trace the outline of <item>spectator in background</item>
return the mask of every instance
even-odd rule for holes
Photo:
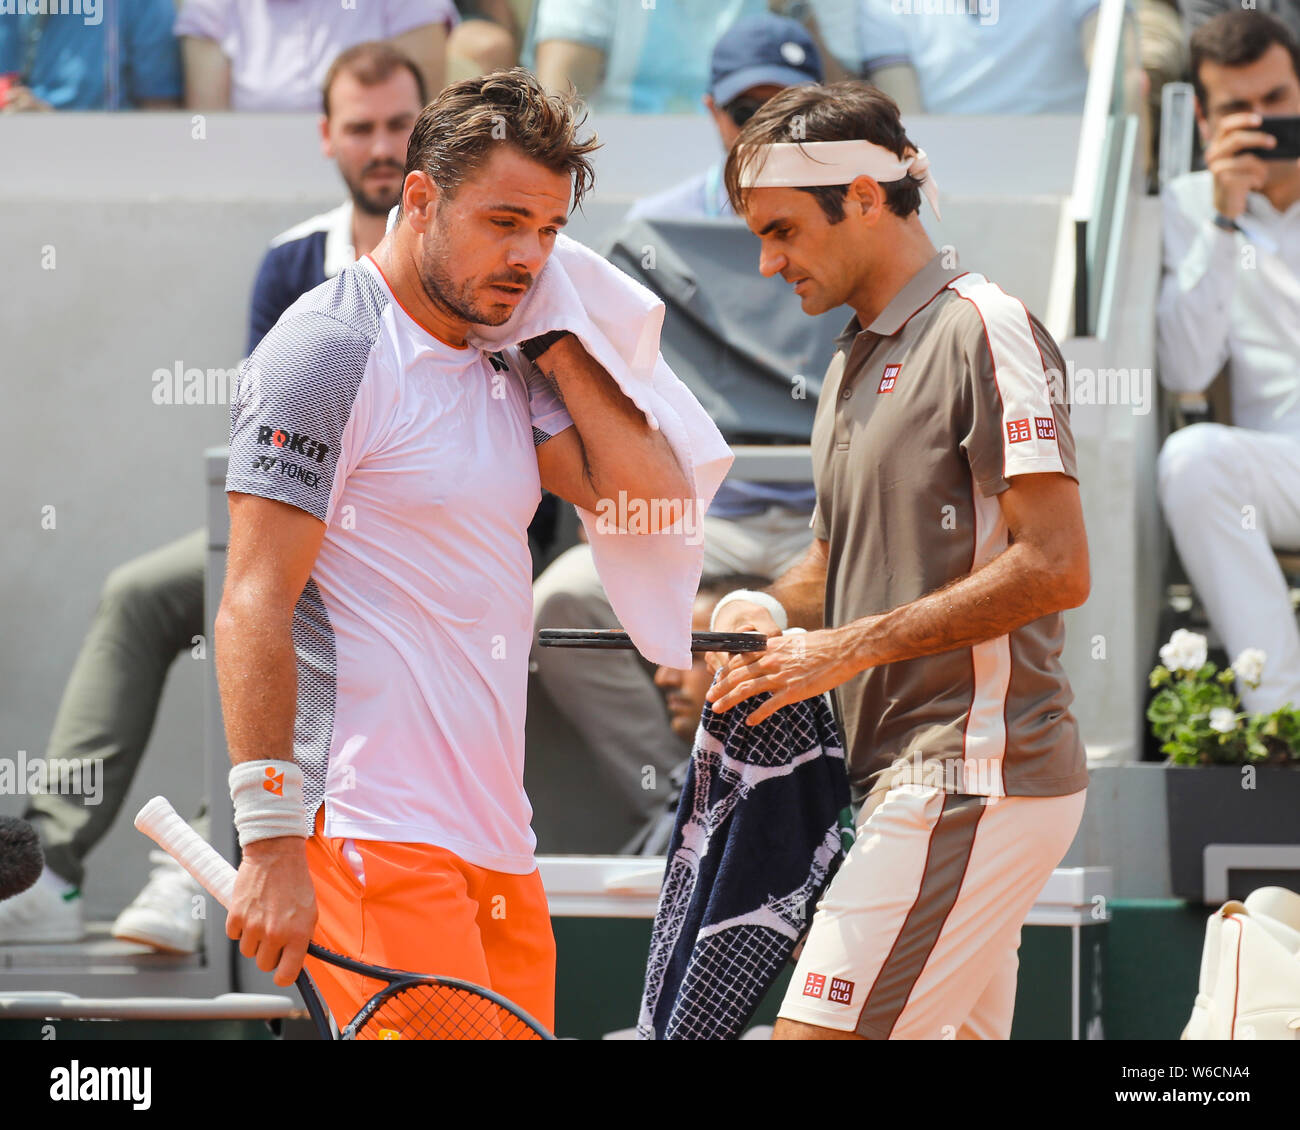
[[[522,37],[519,18],[510,0],[458,0],[457,6],[461,19],[448,38],[446,82],[451,83],[497,70],[510,69],[518,63]],[[521,7],[526,11],[532,0],[525,0]]]
[[[1033,0],[1029,3],[986,0],[973,0],[948,14],[927,13],[925,0],[813,0],[813,10],[827,42],[849,71],[865,75],[898,103],[901,111],[938,114],[1077,113],[1082,111],[1099,0]]]
[[[813,9],[847,69],[865,76],[896,100],[903,113],[960,114],[1082,113],[1087,86],[1100,0],[1034,0],[1030,3],[989,0],[972,0],[947,12],[927,12],[924,0],[812,0]],[[1140,94],[1148,168],[1156,168],[1162,85],[1181,78],[1187,61],[1176,0],[1125,0],[1129,14],[1136,17],[1136,31],[1124,49],[1125,74],[1135,101]]]
[[[430,97],[444,84],[448,32],[459,20],[452,0],[363,0],[357,4],[323,3],[318,0],[184,0],[174,28],[183,41],[186,107],[199,110],[314,111],[318,107],[323,80],[333,60],[347,48],[362,42],[383,40],[410,58],[419,69]]]
[[[421,72],[407,56],[386,43],[373,42],[349,47],[331,64],[323,88],[323,115],[320,122],[323,155],[334,160],[349,191],[349,199],[337,208],[304,221],[273,239],[259,270],[252,294],[247,352],[250,356],[263,336],[297,298],[373,249],[384,238],[387,216],[400,197],[408,141],[416,118],[428,99]]]
[[[63,694],[46,753],[47,762],[99,759],[103,762],[103,795],[97,805],[78,797],[53,794],[34,796],[25,815],[41,836],[47,867],[35,888],[0,903],[0,942],[74,942],[85,934],[80,893],[85,858],[111,827],[144,754],[170,665],[204,633],[204,563],[206,531],[200,530],[122,565],[108,575],[95,616]],[[382,240],[387,212],[399,201],[409,135],[426,100],[421,75],[411,60],[384,42],[349,47],[331,66],[323,89],[322,150],[336,161],[351,198],[337,210],[314,218],[272,240],[257,277],[249,318],[249,351],[295,299],[338,273]],[[199,890],[164,852],[149,856],[157,864],[147,885],[113,925],[114,936],[174,952],[194,952],[200,944],[202,923],[191,916],[192,898]]]
[[[1247,7],[1242,0],[1180,0],[1185,28],[1188,39],[1204,24],[1218,15],[1241,10]],[[1272,16],[1285,24],[1294,36],[1300,37],[1300,0],[1249,0],[1249,8],[1263,14]]]
[[[682,757],[688,757],[702,715],[706,695],[713,680],[713,673],[706,664],[706,653],[696,653],[690,670],[658,666],[652,681],[663,693],[672,733],[683,745]],[[709,632],[714,607],[723,596],[736,590],[763,590],[772,584],[772,578],[754,574],[735,573],[717,577],[706,577],[700,584],[693,609],[692,632]]]
[[[676,760],[669,722],[649,674],[635,652],[582,652],[536,647],[532,669],[551,700],[582,739],[601,776],[614,784],[636,823],[643,822],[662,802],[662,797],[641,787],[641,773],[646,765],[665,775]],[[756,483],[727,479],[719,489],[704,519],[704,572],[778,575],[802,557],[812,539],[810,524],[816,494],[811,482]],[[793,21],[767,14],[742,18],[719,39],[711,57],[711,80],[704,101],[715,121],[725,150],[731,146],[743,122],[767,99],[788,86],[820,81],[823,73],[817,51],[805,28]],[[556,557],[534,584],[534,615],[536,626],[619,627],[599,579],[588,544],[578,544]],[[721,183],[720,164],[633,207],[627,218],[734,216]]]
[[[182,91],[179,50],[172,30],[176,12],[171,0],[121,0],[106,11],[102,0],[95,19],[86,3],[80,13],[13,11],[0,14],[0,106],[4,111],[166,109],[179,107]]]
[[[1285,580],[1271,547],[1300,547],[1300,165],[1294,160],[1265,160],[1244,150],[1272,146],[1272,137],[1258,129],[1262,115],[1300,115],[1300,45],[1283,24],[1257,12],[1235,11],[1206,22],[1191,38],[1191,55],[1197,117],[1208,168],[1174,180],[1164,191],[1164,279],[1157,309],[1160,382],[1175,392],[1202,392],[1227,362],[1234,421],[1196,424],[1173,432],[1164,443],[1158,460],[1158,486],[1164,512],[1185,569],[1231,658],[1247,648],[1261,648],[1268,654],[1261,686],[1241,689],[1247,710],[1268,712],[1288,702],[1300,706],[1300,639]]]
[[[669,786],[667,794],[641,830],[622,850],[620,854],[661,855],[668,849],[695,736],[703,713],[706,695],[713,681],[713,674],[707,665],[705,653],[695,653],[692,667],[685,670],[661,666],[656,669],[653,682],[663,694],[672,734],[678,741],[679,761],[668,773]],[[773,579],[755,574],[731,574],[718,577],[706,577],[699,586],[693,610],[692,632],[708,632],[715,606],[724,595],[737,590],[762,590],[771,585]]]
[[[536,45],[535,72],[547,88],[560,91],[571,83],[596,112],[687,113],[699,110],[699,93],[708,82],[710,47],[739,17],[767,12],[767,0],[712,0],[708,4],[686,0],[658,0],[650,6],[632,0],[538,0],[532,38]]]

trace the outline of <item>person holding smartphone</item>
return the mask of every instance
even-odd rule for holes
[[[1300,635],[1274,549],[1300,547],[1300,164],[1286,144],[1286,118],[1300,114],[1300,43],[1284,24],[1257,11],[1234,11],[1203,24],[1191,39],[1192,74],[1207,169],[1174,180],[1164,191],[1164,280],[1157,313],[1160,380],[1173,392],[1201,392],[1227,363],[1230,383],[1232,420],[1193,424],[1170,434],[1158,460],[1158,493],[1183,565],[1230,657],[1248,648],[1262,649],[1267,657],[1261,683],[1240,688],[1246,710],[1269,712],[1289,702],[1300,705]]]

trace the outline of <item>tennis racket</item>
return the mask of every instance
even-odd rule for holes
[[[633,649],[635,646],[626,632],[613,630],[577,629],[541,629],[538,634],[539,646],[598,649]],[[693,632],[690,651],[730,653],[763,651],[767,648],[767,637],[758,633]]]
[[[494,991],[454,978],[417,974],[370,964],[336,953],[311,941],[307,951],[316,959],[382,984],[341,1031],[337,1030],[305,967],[295,983],[323,1040],[437,1039],[554,1040],[554,1036],[520,1008]],[[237,871],[181,818],[164,797],[154,797],[137,814],[134,825],[166,851],[225,908],[230,907]]]

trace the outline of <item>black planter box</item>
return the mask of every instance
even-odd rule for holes
[[[1242,766],[1203,766],[1189,767],[1169,765],[1165,771],[1171,886],[1176,897],[1204,903],[1203,849],[1209,844],[1300,844],[1300,767],[1254,767],[1254,788],[1242,788],[1246,775]],[[1300,872],[1250,871],[1230,876],[1229,896],[1239,898],[1260,886],[1281,885],[1300,891]]]

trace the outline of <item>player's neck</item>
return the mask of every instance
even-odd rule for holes
[[[402,308],[430,334],[444,343],[457,348],[464,348],[469,324],[451,314],[432,300],[426,291],[420,277],[413,241],[407,241],[400,227],[385,237],[370,255]]]
[[[850,295],[848,303],[856,312],[859,325],[864,328],[872,324],[910,280],[932,260],[937,252],[917,217],[914,223],[899,225],[898,235],[870,259],[871,265],[857,287]]]

